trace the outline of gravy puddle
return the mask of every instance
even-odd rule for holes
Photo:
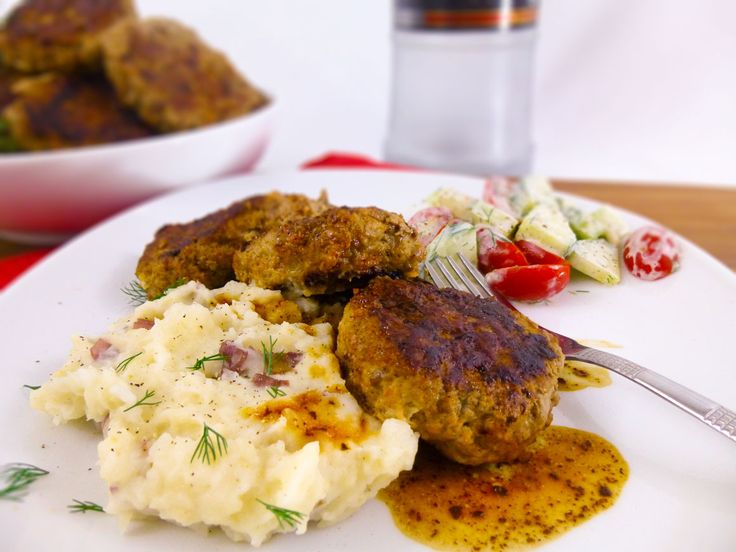
[[[413,470],[403,473],[390,485],[379,493],[379,497],[389,508],[397,527],[407,536],[435,549],[451,551],[460,550],[497,551],[520,550],[549,541],[612,506],[617,499],[628,477],[628,464],[612,444],[597,435],[568,427],[552,426],[545,431],[532,448],[532,456],[527,463],[497,464],[475,467],[454,464],[426,445],[421,446]]]

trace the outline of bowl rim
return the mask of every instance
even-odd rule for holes
[[[177,142],[236,126],[249,121],[256,121],[270,117],[275,110],[276,99],[273,95],[265,94],[269,102],[255,110],[240,116],[210,124],[201,127],[118,142],[58,149],[54,150],[7,153],[0,154],[0,167],[37,163],[47,161],[55,161],[61,158],[74,158],[114,152],[129,152],[137,149],[149,147],[159,147],[163,145],[173,145]]]

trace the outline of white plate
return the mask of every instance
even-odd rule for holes
[[[4,550],[111,551],[134,550],[243,550],[217,533],[207,537],[161,522],[152,522],[121,535],[112,517],[99,514],[70,515],[65,507],[74,499],[106,503],[105,486],[95,473],[97,433],[85,423],[53,428],[48,417],[29,408],[24,384],[40,384],[65,361],[71,333],[97,334],[130,308],[119,289],[129,282],[142,249],[162,223],[189,220],[248,195],[274,189],[316,195],[326,187],[334,204],[375,205],[408,213],[416,202],[441,184],[479,195],[482,182],[471,178],[398,172],[333,170],[236,178],[187,190],[142,205],[107,222],[54,253],[0,296],[0,327],[2,331],[3,384],[0,388],[0,418],[3,424],[0,463],[25,461],[51,470],[51,474],[37,483],[23,503],[0,502],[0,522]],[[546,550],[576,551],[605,550],[730,551],[736,549],[736,445],[641,388],[615,376],[612,387],[564,394],[555,414],[555,423],[591,430],[616,444],[630,464],[631,476],[618,502],[609,510],[542,547]],[[587,289],[585,295],[564,292],[549,303],[523,307],[539,323],[579,338],[603,339],[623,346],[616,351],[728,405],[736,407],[736,364],[732,350],[736,325],[736,275],[689,242],[684,242],[683,268],[670,278],[654,283],[638,281],[625,274],[621,285],[609,289],[590,280],[574,280],[569,289]],[[303,537],[279,536],[263,547],[268,550],[426,550],[398,532],[381,502],[371,501],[350,519],[330,529],[312,529]],[[593,208],[593,202],[578,200],[584,208]],[[645,220],[627,215],[635,226]]]
[[[172,189],[246,171],[252,168],[264,152],[269,140],[275,102],[272,98],[270,104],[255,112],[235,119],[193,130],[119,143],[46,152],[29,152],[0,155],[0,235],[16,241],[39,242],[57,241],[92,225],[129,206]]]

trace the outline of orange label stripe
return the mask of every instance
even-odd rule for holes
[[[537,7],[528,7],[511,11],[501,10],[472,10],[456,11],[432,10],[424,12],[424,27],[443,28],[482,27],[518,26],[535,23],[537,16]]]

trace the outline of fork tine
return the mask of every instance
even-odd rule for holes
[[[436,265],[439,270],[445,278],[449,284],[449,287],[456,289],[463,289],[463,284],[457,280],[450,270],[447,269],[445,262],[447,258],[445,257],[438,257],[437,260]]]
[[[485,292],[484,296],[494,298],[512,310],[518,310],[504,295],[491,291],[486,280],[483,276],[477,269],[462,253],[458,253],[457,255],[467,271],[484,291]]]
[[[485,285],[481,284],[478,278],[474,277],[475,282],[471,280],[466,273],[452,257],[447,257],[446,261],[451,267],[464,284],[467,291],[479,297],[491,297],[491,294],[488,290]],[[456,255],[467,271],[472,275],[476,268],[470,269],[473,266],[460,254]]]
[[[437,288],[451,287],[451,284],[447,281],[443,281],[443,277],[435,266],[436,258],[429,261],[425,262],[425,266],[432,282]]]
[[[457,257],[460,261],[468,274],[472,277],[478,287],[483,290],[483,294],[487,297],[492,297],[493,293],[488,288],[488,283],[478,269],[462,253],[458,253]]]

